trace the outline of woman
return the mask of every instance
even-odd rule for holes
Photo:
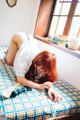
[[[42,89],[46,89],[48,90],[50,99],[52,99],[52,93],[54,97],[55,102],[56,101],[59,101],[60,97],[51,90],[49,89],[52,89],[52,82],[53,84],[56,80],[57,82],[58,75],[56,67],[56,58],[55,54],[53,54],[47,51],[44,51],[40,52],[40,50],[37,44],[37,41],[32,37],[29,35],[25,33],[18,33],[14,34],[11,40],[10,45],[7,56],[6,55],[6,60],[9,65],[13,65],[14,67],[15,73],[17,77],[17,82],[18,82],[24,85],[24,86],[28,86],[32,88],[36,88],[42,90]],[[52,92],[49,92],[50,91]]]

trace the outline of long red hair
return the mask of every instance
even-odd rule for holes
[[[43,80],[43,81],[47,81],[54,82],[58,79],[58,74],[56,66],[56,58],[55,54],[51,53],[47,51],[43,51],[37,55],[34,59],[32,63],[34,66],[42,66],[42,68],[45,72],[47,76],[47,80]],[[45,77],[45,79],[46,79],[46,78]]]

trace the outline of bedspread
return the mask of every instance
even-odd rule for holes
[[[14,86],[12,85],[16,84],[16,78],[15,73],[13,67],[6,64],[4,59],[3,59],[5,55],[5,47],[3,46],[1,47],[0,48],[0,118],[3,117],[4,117],[5,120],[40,120],[46,120],[53,117],[54,118],[56,116],[68,115],[80,113],[80,91],[78,90],[67,82],[61,78],[59,77],[57,82],[54,84],[53,85],[54,90],[55,90],[61,95],[63,99],[58,103],[52,102],[48,97],[45,90],[39,91],[41,90],[33,89],[28,90],[26,89],[15,96],[13,97],[12,95],[11,97],[7,99],[3,97],[2,96],[2,92],[11,86]],[[23,85],[19,86],[19,89],[23,89],[21,88],[25,86],[21,86]]]

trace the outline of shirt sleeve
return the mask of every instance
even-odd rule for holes
[[[32,63],[31,54],[31,53],[27,51],[28,52],[21,53],[18,57],[18,54],[16,55],[14,63],[14,69],[16,76],[23,76],[23,78],[28,71]]]

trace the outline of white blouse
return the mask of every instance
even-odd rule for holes
[[[24,34],[26,34],[25,40],[24,41],[20,48],[16,54],[14,62],[14,69],[16,76],[23,76],[23,78],[28,71],[32,63],[32,61],[39,52],[40,54],[40,50],[37,43],[36,39],[32,36],[28,34],[25,33],[21,33],[24,37]]]

